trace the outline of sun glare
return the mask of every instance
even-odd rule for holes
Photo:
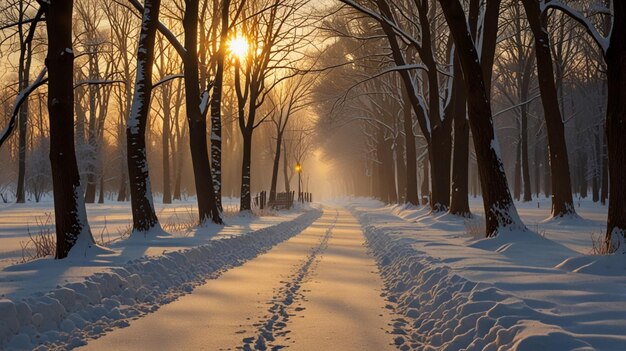
[[[245,37],[241,36],[235,36],[230,42],[229,46],[231,53],[239,59],[241,60],[245,59],[249,49],[249,44]]]

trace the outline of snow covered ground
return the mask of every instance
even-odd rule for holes
[[[373,259],[367,255],[362,231],[355,218],[345,210],[325,208],[324,215],[301,233],[253,260],[230,270],[217,279],[208,281],[188,295],[137,321],[131,321],[128,328],[118,329],[98,339],[89,341],[84,350],[236,350],[275,350],[286,348],[297,350],[373,350],[380,351],[394,349],[392,336],[386,333],[390,317],[381,294],[382,284]]]
[[[619,255],[608,257],[591,256],[591,233],[601,231],[606,214],[606,208],[587,202],[578,209],[583,219],[555,220],[544,221],[550,211],[548,202],[520,205],[520,214],[530,228],[544,235],[529,232],[509,233],[494,239],[482,239],[466,233],[464,220],[450,215],[430,215],[427,209],[409,209],[397,206],[384,206],[372,201],[357,200],[350,206],[364,226],[369,245],[377,259],[385,284],[387,297],[397,313],[404,316],[393,321],[400,349],[436,350],[626,350],[626,257]],[[472,202],[474,212],[479,213],[480,202]]]
[[[7,298],[0,298],[0,349],[30,349],[42,343],[41,349],[64,349],[82,346],[92,350],[181,349],[230,349],[361,350],[516,350],[520,351],[555,350],[626,350],[626,255],[591,256],[593,234],[601,236],[606,221],[606,207],[583,200],[577,208],[581,218],[547,221],[550,209],[548,200],[517,205],[521,216],[530,230],[487,239],[471,230],[480,226],[481,199],[470,201],[475,218],[468,220],[445,214],[433,215],[427,209],[385,205],[369,199],[346,199],[324,205],[324,216],[318,208],[266,217],[228,217],[229,225],[221,229],[216,226],[155,237],[116,240],[110,245],[115,252],[72,262],[47,259],[5,267],[0,274],[0,286]],[[107,227],[124,226],[129,215],[122,205],[109,205],[110,209],[89,208],[93,227],[105,224],[101,216],[107,215]],[[185,212],[179,206],[159,207],[161,222],[184,220]],[[25,221],[35,209],[10,206],[0,210],[0,221],[19,214]],[[7,244],[24,237],[24,229],[15,221],[12,238],[10,228],[1,231]]]
[[[131,260],[146,256],[160,255],[166,252],[198,246],[214,239],[240,235],[293,219],[301,213],[299,211],[283,212],[275,215],[258,217],[252,216],[229,215],[225,218],[226,226],[210,225],[201,228],[193,227],[197,218],[194,200],[190,200],[169,205],[156,204],[157,214],[163,227],[168,233],[159,233],[157,238],[150,240],[142,238],[121,238],[122,234],[127,235],[131,229],[132,221],[130,203],[89,204],[87,208],[92,233],[98,242],[106,242],[108,247],[114,250],[112,254],[103,255],[96,260],[68,264],[48,258],[22,263],[22,245],[29,242],[29,231],[36,235],[41,229],[41,222],[53,232],[53,208],[51,202],[35,204],[11,204],[0,206],[0,297],[5,296],[17,298],[37,292],[47,291],[58,285],[79,280],[94,273],[102,271],[110,267],[117,267]],[[233,207],[238,199],[226,199],[224,205],[227,212]],[[50,222],[46,223],[48,216],[52,216]]]
[[[48,348],[56,345],[62,348],[80,345],[84,335],[97,335],[114,326],[123,326],[126,320],[157,309],[161,305],[192,291],[193,287],[231,267],[240,264],[303,230],[322,213],[318,209],[303,209],[262,217],[233,215],[226,218],[227,226],[211,225],[171,234],[157,230],[148,237],[115,238],[109,245],[110,251],[90,257],[54,260],[50,257],[24,263],[15,263],[8,249],[0,277],[0,349],[29,349],[38,344],[49,343]],[[7,206],[0,210],[0,217],[5,225],[1,231],[4,242],[9,243],[29,237],[24,225],[19,225],[18,219],[28,220],[50,208],[43,204],[38,206],[28,205]],[[92,229],[99,225],[108,226],[124,226],[130,212],[127,204],[95,205],[90,209]],[[189,216],[188,204],[160,207],[162,223],[179,220],[185,222],[180,216]]]

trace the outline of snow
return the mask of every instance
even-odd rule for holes
[[[43,259],[7,267],[0,273],[4,298],[0,302],[0,348],[8,350],[30,348],[43,344],[40,349],[57,348],[71,348],[84,344],[84,339],[96,337],[114,327],[128,326],[128,320],[157,310],[160,306],[188,293],[207,279],[217,277],[225,270],[241,264],[301,231],[322,214],[319,210],[311,209],[302,214],[294,211],[269,223],[261,223],[253,217],[236,218],[234,226],[220,231],[218,226],[198,228],[190,237],[172,235],[166,237],[150,238],[143,241],[136,238],[116,241],[112,246],[112,251],[89,257],[70,257],[64,260]],[[260,229],[253,231],[253,225]]]
[[[284,348],[305,349],[309,345],[312,349],[345,350],[391,350],[393,338],[384,332],[390,328],[386,324],[390,318],[384,307],[386,302],[380,295],[381,281],[377,274],[374,260],[366,254],[363,235],[355,218],[345,210],[325,208],[323,216],[302,232],[259,257],[225,273],[216,280],[210,280],[190,294],[137,321],[131,321],[128,328],[118,329],[86,345],[85,350],[117,350],[198,349],[214,350],[225,349],[279,349]]]
[[[159,232],[110,242],[111,252],[60,261],[45,259],[6,267],[0,274],[0,348],[9,350],[35,348],[72,348],[87,344],[87,349],[235,349],[273,349],[313,345],[318,349],[361,350],[365,349],[436,350],[625,350],[626,342],[626,255],[592,256],[592,233],[602,233],[606,227],[606,207],[581,199],[574,201],[579,217],[551,219],[549,198],[516,205],[528,231],[504,231],[489,240],[465,227],[483,222],[482,199],[472,198],[472,220],[441,213],[432,214],[427,207],[387,206],[370,199],[346,199],[325,205],[323,216],[319,210],[282,213],[275,217],[227,216],[228,227],[210,226],[180,233]],[[0,245],[23,238],[24,219],[49,204],[8,205],[0,209]],[[87,206],[94,234],[107,213],[112,227],[129,222],[128,204]],[[178,216],[186,204],[157,206],[162,223]]]
[[[590,256],[591,232],[601,229],[607,209],[583,200],[584,207],[576,209],[587,220],[573,219],[571,224],[564,220],[558,223],[542,221],[549,216],[550,206],[546,199],[537,202],[518,205],[522,220],[542,234],[530,232],[503,232],[494,239],[475,238],[465,232],[464,219],[446,214],[431,215],[427,209],[382,205],[371,201],[353,200],[352,209],[364,226],[369,245],[378,262],[385,285],[387,298],[396,313],[402,315],[393,322],[401,339],[398,346],[418,350],[574,350],[626,350],[626,337],[623,332],[626,321],[626,255]],[[472,199],[472,211],[480,216],[481,199]]]

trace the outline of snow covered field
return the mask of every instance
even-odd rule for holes
[[[540,235],[531,232],[508,233],[495,239],[476,238],[466,233],[464,220],[446,214],[433,216],[425,209],[408,209],[397,206],[386,207],[371,201],[360,201],[351,207],[364,225],[369,244],[378,261],[387,291],[387,298],[401,317],[394,322],[397,345],[402,349],[435,350],[626,350],[626,258],[621,255],[606,257],[591,256],[591,233],[601,231],[606,209],[598,205],[583,202],[578,210],[583,219],[543,222],[549,211],[548,203],[520,205],[520,214],[531,230],[539,229]],[[479,202],[474,202],[474,212],[479,213]]]
[[[160,232],[151,238],[122,238],[113,235],[108,247],[112,250],[93,257],[73,258],[58,261],[48,257],[24,263],[15,263],[22,254],[14,249],[29,238],[27,224],[36,216],[51,209],[48,205],[16,205],[6,206],[0,210],[1,235],[4,252],[3,266],[0,274],[0,349],[29,349],[42,342],[65,347],[80,345],[81,341],[69,332],[80,331],[79,335],[97,335],[113,325],[124,325],[124,320],[155,310],[160,305],[171,301],[181,294],[189,293],[194,287],[206,279],[217,276],[224,270],[242,263],[306,228],[321,212],[314,209],[303,213],[297,210],[262,217],[233,215],[226,218],[227,226],[213,225],[170,233]],[[89,208],[92,228],[95,236],[99,227],[125,230],[130,215],[129,204],[94,205]],[[161,223],[190,221],[191,204],[159,206]]]
[[[584,200],[577,209],[581,219],[547,220],[550,206],[548,200],[517,205],[530,232],[505,233],[494,239],[485,239],[467,229],[480,226],[481,201],[472,198],[473,219],[468,220],[444,214],[432,216],[427,209],[385,205],[369,199],[347,199],[325,204],[323,210],[312,208],[265,217],[227,217],[227,227],[214,226],[150,238],[116,239],[110,245],[114,252],[71,262],[46,259],[11,266],[8,253],[0,278],[0,288],[6,299],[0,298],[0,349],[14,350],[31,349],[42,343],[41,349],[67,349],[85,345],[88,350],[222,349],[367,350],[541,350],[626,350],[626,260],[623,255],[592,256],[592,234],[601,235],[606,219],[606,207]],[[103,226],[105,213],[108,228],[125,227],[129,217],[128,208],[118,204],[89,208],[92,227]],[[28,235],[15,219],[13,236],[7,218],[18,215],[26,221],[31,213],[46,208],[10,206],[0,209],[0,221],[4,220],[3,239],[8,245]],[[184,221],[186,205],[159,206],[161,222]]]

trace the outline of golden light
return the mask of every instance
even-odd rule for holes
[[[249,48],[249,44],[246,38],[242,36],[238,35],[232,39],[229,44],[229,48],[231,53],[237,58],[241,60],[245,59],[248,53]]]
[[[299,164],[301,163],[297,163],[295,167],[295,171],[298,173],[300,173],[302,169],[301,165]]]

